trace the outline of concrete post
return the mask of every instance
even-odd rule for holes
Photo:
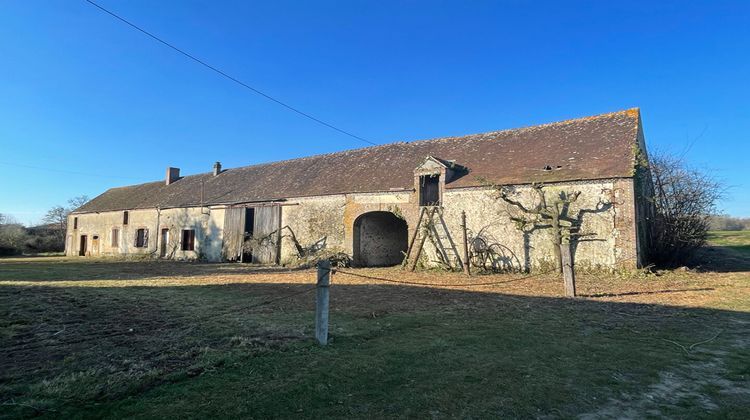
[[[321,260],[317,266],[317,279],[316,302],[315,331],[315,335],[318,342],[322,345],[326,345],[328,340],[329,303],[329,292],[331,269],[331,263],[327,260]]]

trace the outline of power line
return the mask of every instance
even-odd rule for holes
[[[339,128],[331,124],[321,120],[257,89],[226,73],[225,72],[164,40],[109,10],[103,7],[91,0],[84,0],[88,3],[129,26],[201,65],[232,81],[241,86],[298,114],[322,125],[346,135],[371,145],[378,145],[371,141]]]

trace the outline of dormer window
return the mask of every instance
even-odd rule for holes
[[[463,174],[463,167],[460,167],[453,161],[441,159],[431,156],[427,156],[414,170],[414,182],[417,201],[420,206],[441,206],[446,183],[450,182]]]
[[[437,206],[441,205],[440,194],[440,174],[435,175],[425,175],[419,176],[419,194],[420,206]]]

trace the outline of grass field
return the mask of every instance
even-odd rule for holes
[[[745,256],[750,257],[750,230],[745,231],[714,231],[709,233],[709,240],[711,244],[723,247],[729,250],[743,254]]]
[[[55,417],[362,417],[642,417],[646,416],[750,418],[750,273],[742,269],[684,270],[647,275],[581,275],[578,280],[580,299],[563,299],[561,281],[553,276],[523,278],[515,275],[465,276],[447,273],[405,273],[396,269],[358,269],[353,273],[397,280],[438,284],[430,287],[390,283],[335,273],[331,290],[331,345],[319,348],[312,339],[315,273],[232,265],[73,259],[41,257],[0,260],[0,416],[8,418],[40,416]],[[734,237],[720,233],[714,236],[734,247]]]

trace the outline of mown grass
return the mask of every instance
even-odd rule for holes
[[[750,258],[750,231],[713,231],[709,233],[709,241],[712,245],[726,248],[735,252],[741,253]]]
[[[312,271],[281,272],[228,264],[194,264],[49,258],[0,260],[0,416],[5,417],[301,417],[569,417],[587,414],[594,417],[650,416],[750,418],[750,280],[747,272],[707,272],[677,271],[642,277],[586,275],[579,278],[580,300],[561,299],[561,285],[555,276],[525,279],[509,276],[482,276],[481,281],[497,280],[498,285],[486,287],[417,287],[381,283],[335,274],[331,291],[331,345],[321,348],[311,340],[313,317]],[[358,274],[435,283],[471,282],[458,275],[434,273],[408,275],[398,270],[357,270]]]

